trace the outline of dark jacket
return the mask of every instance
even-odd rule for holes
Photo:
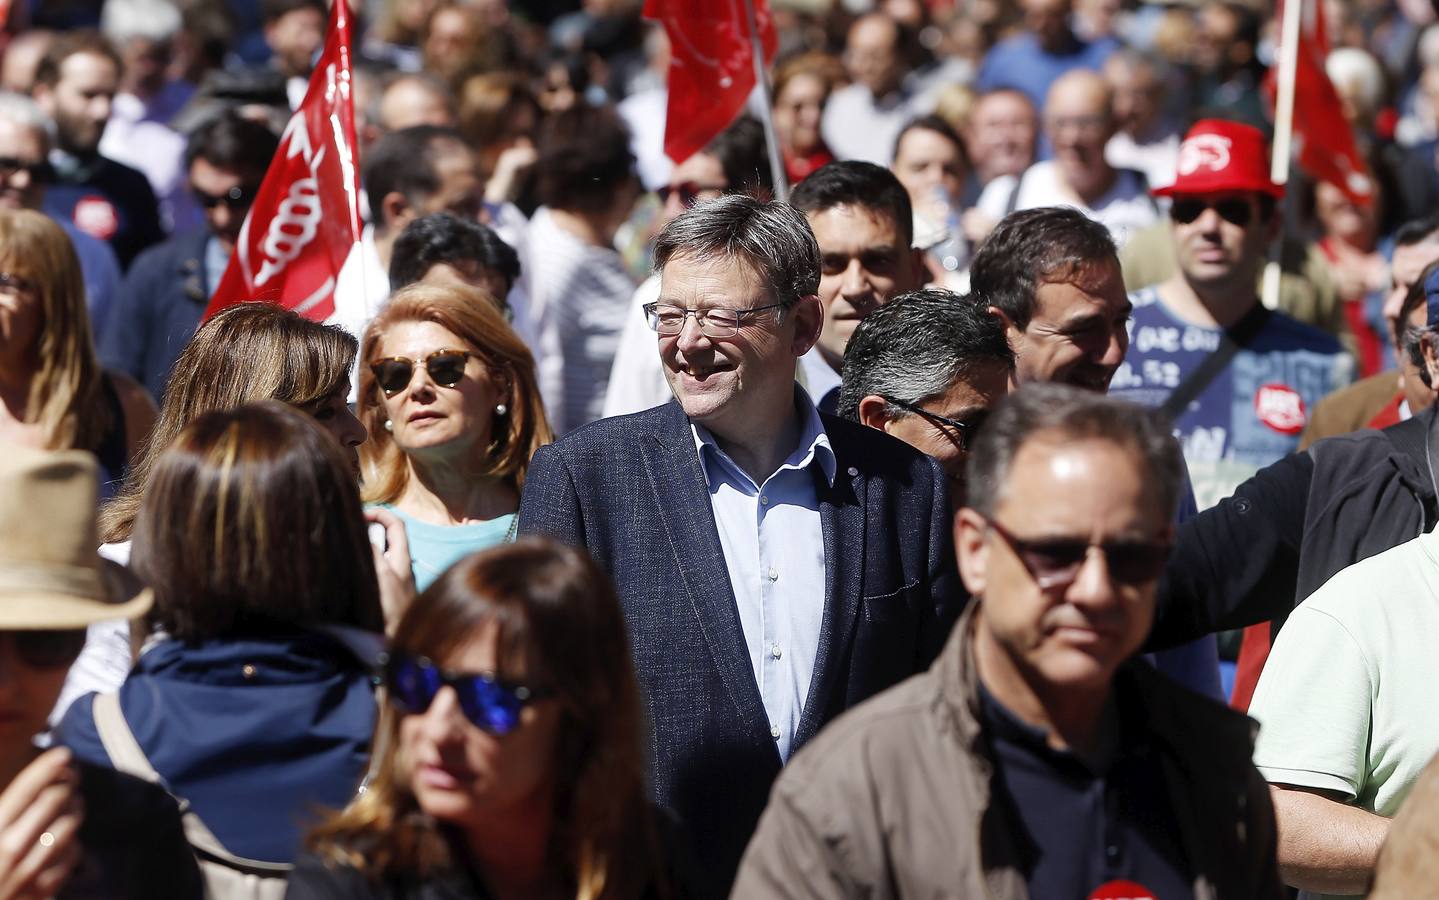
[[[165,235],[160,219],[158,202],[148,179],[136,169],[100,155],[84,162],[71,158],[68,163],[56,166],[56,180],[47,186],[42,210],[50,216],[73,223],[76,227],[110,244],[122,268],[128,267],[140,252],[164,239]]]
[[[994,754],[980,709],[979,681],[972,649],[974,618],[971,606],[934,667],[842,717],[798,755],[781,776],[743,862],[733,894],[734,898],[870,898],[981,898],[1019,900],[1028,896],[1026,877],[1036,850],[1026,842],[1017,811],[993,792]],[[1198,900],[1276,898],[1281,897],[1273,812],[1266,784],[1250,760],[1257,726],[1252,720],[1173,684],[1143,663],[1132,662],[1118,670],[1112,690],[1130,692],[1145,712],[1152,741],[1150,758],[1158,761]]]
[[[691,425],[677,403],[593,423],[538,451],[531,462],[519,513],[521,534],[546,534],[587,550],[615,579],[653,729],[652,780],[658,802],[676,814],[693,837],[702,876],[710,885],[726,890],[781,764],[751,665]],[[813,679],[793,745],[800,746],[845,709],[929,666],[958,615],[959,597],[944,476],[936,462],[880,431],[820,414],[838,465],[833,488],[818,478],[826,573],[825,604]]]
[[[1307,452],[1293,454],[1259,471],[1218,504],[1183,523],[1176,544],[1159,587],[1160,606],[1150,647],[1171,646],[1207,633],[1286,618],[1295,606],[1340,570],[1427,532],[1437,523],[1433,457],[1439,454],[1439,427],[1434,406],[1415,417],[1380,431],[1369,429],[1317,441]]]
[[[138,743],[173,795],[185,799],[230,853],[267,862],[290,863],[297,852],[303,830],[316,822],[324,810],[341,808],[352,798],[365,770],[376,713],[369,668],[348,647],[329,635],[309,630],[186,644],[167,640],[144,652],[118,692],[122,711]],[[74,702],[56,731],[56,739],[92,765],[111,766],[93,721],[93,693]]]
[[[61,900],[201,900],[203,891],[200,873],[182,830],[179,812],[175,800],[161,789],[131,776],[81,762],[77,764],[80,795],[84,804],[84,816],[79,835],[82,852],[80,861],[57,896]]]
[[[103,365],[135,377],[159,402],[177,356],[195,333],[214,286],[207,283],[203,259],[210,233],[204,230],[175,237],[139,255],[124,278],[98,349]]]

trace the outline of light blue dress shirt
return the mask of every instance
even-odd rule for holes
[[[754,675],[781,759],[788,759],[812,680],[818,649],[826,597],[825,556],[816,477],[833,486],[837,462],[814,405],[803,391],[796,389],[797,409],[801,419],[801,437],[789,458],[759,486],[718,445],[706,428],[692,424],[697,450],[708,483],[714,517]]]

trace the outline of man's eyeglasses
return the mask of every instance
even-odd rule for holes
[[[643,306],[650,327],[661,335],[678,335],[683,329],[687,318],[693,316],[699,325],[702,335],[713,338],[728,338],[737,335],[740,327],[751,316],[760,312],[783,308],[785,304],[776,303],[744,309],[735,309],[719,307],[694,310],[667,304],[650,303]]]
[[[1163,572],[1170,550],[1168,542],[1116,541],[1096,545],[1081,539],[1065,538],[1023,539],[1011,533],[996,521],[986,517],[988,526],[1006,542],[1042,591],[1071,584],[1077,577],[1087,558],[1090,548],[1103,552],[1110,577],[1120,584],[1139,585],[1156,580]]]
[[[384,661],[384,680],[390,703],[405,714],[424,714],[442,688],[448,686],[455,691],[461,709],[468,720],[483,731],[500,737],[519,727],[522,710],[531,701],[549,696],[549,692],[498,678],[492,675],[455,672],[441,669],[427,658],[396,652]]]
[[[1176,198],[1170,207],[1170,216],[1175,222],[1186,225],[1195,221],[1208,209],[1213,208],[1223,220],[1240,227],[1246,227],[1251,223],[1253,210],[1248,200],[1243,198],[1231,198],[1211,202],[1203,199],[1195,198]]]
[[[961,449],[967,452],[971,449],[977,430],[981,427],[988,415],[987,411],[978,411],[971,416],[968,421],[962,421],[940,415],[925,409],[916,404],[896,399],[886,395],[879,395],[888,403],[924,418],[952,440],[956,440]]]
[[[682,204],[685,208],[691,207],[700,199],[700,195],[707,192],[722,192],[726,189],[726,185],[706,185],[691,181],[687,181],[677,184],[660,186],[656,191],[662,204],[666,204],[672,194],[677,193]]]
[[[388,397],[402,391],[410,384],[416,365],[423,366],[434,383],[442,387],[452,387],[463,378],[468,358],[476,355],[466,350],[443,349],[431,353],[418,362],[404,357],[384,358],[371,363],[370,368],[381,388]]]
[[[192,186],[191,190],[197,201],[205,210],[213,209],[223,204],[231,210],[238,210],[247,209],[254,199],[259,187],[246,185],[233,187],[221,194],[212,194]]]
[[[0,180],[8,181],[14,174],[23,171],[28,174],[32,182],[43,184],[52,182],[54,174],[53,169],[47,161],[43,160],[31,162],[14,157],[0,156]]]

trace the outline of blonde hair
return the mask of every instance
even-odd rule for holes
[[[32,375],[23,420],[41,424],[46,449],[96,449],[112,423],[104,397],[103,373],[94,348],[80,264],[70,239],[55,221],[33,210],[0,211],[0,269],[32,284],[41,312],[38,337],[33,349],[36,368]]]
[[[101,510],[100,525],[102,540],[109,542],[128,540],[156,461],[193,419],[207,412],[232,409],[263,400],[277,400],[312,415],[323,401],[348,384],[358,345],[353,337],[338,327],[321,325],[274,304],[252,301],[221,310],[202,325],[178,357],[169,379],[159,416],[120,493]]]
[[[642,896],[669,896],[670,887],[645,785],[645,718],[623,617],[612,583],[586,554],[545,538],[528,538],[465,557],[407,607],[391,642],[395,651],[442,663],[488,626],[497,626],[499,675],[523,658],[527,680],[546,683],[560,707],[561,719],[551,764],[555,788],[550,860],[564,871],[575,900],[628,900]],[[409,784],[410,766],[399,745],[401,714],[386,702],[377,723],[372,779],[364,793],[311,834],[306,843],[331,865],[348,865],[374,878],[411,873],[426,877],[454,861],[446,827],[423,812]]]
[[[496,421],[506,426],[502,434],[495,435],[491,444],[478,450],[484,457],[475,461],[477,474],[505,478],[517,492],[522,489],[528,464],[536,449],[554,440],[538,389],[533,358],[528,348],[498,312],[497,303],[481,290],[463,285],[442,285],[417,282],[393,294],[366,329],[362,345],[358,405],[358,416],[369,432],[369,439],[359,447],[367,502],[390,503],[401,497],[411,475],[406,458],[384,426],[387,417],[380,388],[369,365],[379,358],[379,346],[388,328],[403,322],[429,322],[441,326],[468,344],[488,369],[510,385],[507,416]]]

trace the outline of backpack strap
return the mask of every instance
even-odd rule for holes
[[[126,721],[116,693],[97,693],[93,699],[92,714],[100,740],[116,770],[139,778],[169,790],[159,773],[154,769]],[[293,865],[255,860],[233,854],[217,839],[186,800],[171,793],[179,805],[185,837],[197,853],[235,869],[248,871],[263,877],[285,878],[293,869]]]
[[[1201,361],[1166,399],[1160,408],[1160,414],[1171,421],[1178,420],[1192,403],[1233,360],[1237,354],[1251,342],[1269,321],[1271,314],[1267,308],[1257,303],[1254,308],[1231,327],[1220,331],[1219,346]]]

